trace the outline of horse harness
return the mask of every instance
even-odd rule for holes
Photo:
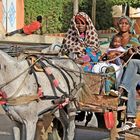
[[[61,67],[62,68],[60,68],[52,63],[50,60],[46,59],[43,56],[41,59],[36,56],[30,56],[26,58],[26,59],[28,63],[30,68],[29,70],[29,74],[33,74],[36,82],[37,84],[37,95],[28,96],[24,96],[16,98],[7,98],[6,94],[4,91],[0,90],[0,104],[3,105],[17,105],[30,103],[32,101],[36,100],[38,101],[39,99],[44,100],[52,100],[52,103],[59,105],[62,107],[66,105],[71,101],[75,100],[74,98],[74,94],[73,96],[69,93],[73,93],[76,94],[76,91],[80,89],[82,85],[81,80],[81,72],[80,75],[80,84],[78,85],[75,83],[73,78],[68,71]],[[47,78],[48,78],[52,88],[54,95],[55,96],[49,96],[43,95],[43,93],[41,85],[39,83],[38,78],[36,72],[36,71],[40,72],[44,72]],[[50,65],[55,68],[61,73],[65,80],[68,88],[68,94],[59,87],[59,82],[54,76],[49,66],[45,66],[47,65],[42,61],[45,61]],[[70,77],[74,87],[71,91],[70,87],[70,84],[68,79],[66,75],[66,74]],[[56,89],[57,90],[63,94],[62,97],[58,97],[56,93]],[[15,77],[14,80],[16,79]],[[2,87],[1,88],[2,90]]]

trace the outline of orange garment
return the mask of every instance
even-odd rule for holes
[[[26,25],[23,27],[23,31],[24,33],[29,35],[30,34],[31,34],[37,30],[41,27],[41,23],[38,21],[33,21],[35,22],[30,23],[32,24]]]

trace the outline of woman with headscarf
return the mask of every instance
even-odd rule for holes
[[[61,53],[66,55],[75,60],[83,57],[86,53],[86,47],[87,49],[88,47],[87,52],[92,51],[96,52],[95,53],[99,51],[99,44],[98,35],[94,26],[91,20],[87,14],[83,12],[80,12],[73,16],[73,18],[71,20],[71,26],[67,33],[66,32],[66,36],[63,41],[62,50],[61,48]]]
[[[126,16],[123,16],[119,19],[118,24],[119,32],[118,34],[122,36],[122,45],[124,49],[128,50],[128,53],[123,57],[126,61],[135,50],[135,47],[136,49],[139,45],[140,47],[140,44],[136,35],[134,33],[133,35],[133,31],[132,29],[134,28],[132,22],[130,18]],[[137,54],[132,58],[137,58],[135,59],[139,58],[139,54]],[[133,49],[130,49],[131,48]]]
[[[119,33],[122,37],[122,46],[127,50],[129,51],[127,53],[123,58],[127,61],[130,56],[134,53],[136,53],[130,61],[127,66],[123,76],[122,79],[121,83],[120,83],[118,91],[117,91],[112,94],[116,95],[115,94],[121,97],[125,94],[127,94],[128,99],[127,104],[127,120],[125,124],[122,128],[122,129],[120,130],[125,131],[134,127],[136,127],[135,124],[134,120],[136,116],[136,90],[135,88],[137,83],[140,78],[140,55],[139,55],[140,53],[138,53],[140,44],[139,43],[138,39],[137,39],[136,35],[130,33],[131,26],[131,22],[130,18],[126,16],[122,16],[119,20],[118,25],[119,29]]]

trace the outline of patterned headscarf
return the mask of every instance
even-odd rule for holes
[[[75,18],[75,22],[78,21],[81,23],[84,23],[82,24],[86,25],[86,19],[81,15],[76,15]]]
[[[74,59],[78,58],[84,55],[85,53],[85,49],[86,47],[90,47],[94,50],[97,51],[99,48],[99,44],[98,35],[94,26],[91,20],[87,14],[83,12],[79,12],[78,14],[74,15],[71,21],[71,26],[67,33],[65,38],[64,38],[62,47],[61,51],[62,53],[67,55],[71,57],[70,55],[72,52],[74,56],[75,55]],[[80,34],[76,26],[76,24],[75,19],[80,17],[83,21],[85,18],[86,22],[86,30],[84,35],[85,35],[84,41],[82,38],[81,40]]]
[[[133,33],[134,31],[134,21],[133,21],[127,16],[124,15],[120,17],[118,22],[119,24],[122,19],[127,19],[128,22],[130,26],[130,33]]]
[[[128,22],[131,27],[132,23],[131,19],[127,16],[122,16],[120,17],[118,22],[121,23],[119,22],[123,19],[127,19]]]

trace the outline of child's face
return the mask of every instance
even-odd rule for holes
[[[115,37],[114,40],[113,44],[114,48],[117,48],[121,46],[121,38],[119,37]]]

